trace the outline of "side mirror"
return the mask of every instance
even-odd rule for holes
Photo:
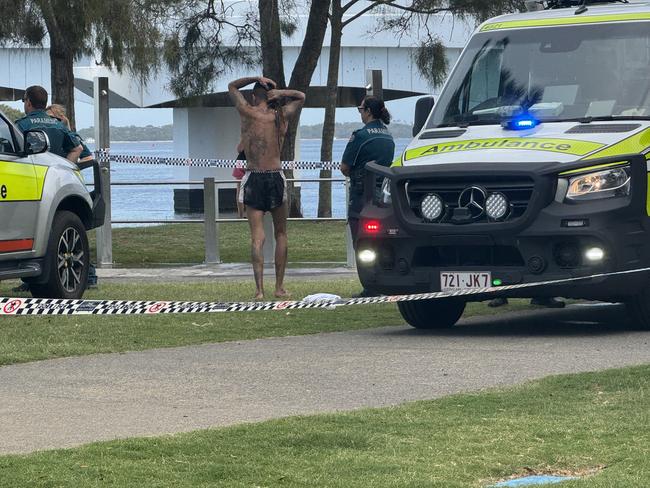
[[[38,130],[29,130],[24,133],[25,148],[25,152],[27,155],[38,154],[43,153],[47,151],[49,147],[49,139],[47,135],[44,131]]]
[[[414,122],[413,129],[413,136],[415,137],[421,131],[425,124],[434,106],[435,101],[433,96],[427,96],[419,99],[416,103]]]

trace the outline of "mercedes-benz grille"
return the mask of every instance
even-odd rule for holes
[[[424,222],[437,223],[464,224],[484,222],[511,221],[520,217],[524,214],[532,197],[534,189],[534,183],[532,179],[519,177],[500,177],[492,179],[479,179],[478,181],[466,179],[449,179],[441,178],[412,180],[406,183],[405,188],[410,207],[413,213]],[[431,202],[437,202],[438,198],[442,203],[443,209],[440,213],[431,211]]]

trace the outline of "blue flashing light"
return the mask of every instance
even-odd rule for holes
[[[536,127],[540,122],[529,114],[524,114],[503,122],[502,126],[506,129],[511,130],[521,130],[532,129]]]
[[[530,128],[534,127],[535,123],[532,119],[523,119],[525,120],[521,120],[515,121],[515,125],[519,128]]]

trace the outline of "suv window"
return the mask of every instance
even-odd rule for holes
[[[16,153],[14,146],[12,134],[8,123],[4,119],[0,118],[0,153]]]

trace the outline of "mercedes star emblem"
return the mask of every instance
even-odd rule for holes
[[[482,187],[472,186],[463,190],[460,195],[458,201],[459,208],[464,208],[468,210],[473,220],[479,219],[485,212],[485,204],[487,197],[487,193]]]

